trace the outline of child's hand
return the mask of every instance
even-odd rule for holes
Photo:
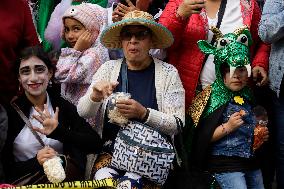
[[[92,39],[92,35],[87,29],[78,39],[74,47],[74,49],[82,52],[83,51],[91,47],[92,43],[93,43]]]
[[[229,119],[226,123],[222,124],[216,128],[211,139],[211,142],[214,142],[218,140],[232,132],[240,127],[244,122],[242,119],[242,116],[240,112],[236,112],[232,114]]]
[[[228,129],[229,127],[230,131],[233,131],[240,127],[244,122],[242,119],[242,117],[240,113],[241,112],[235,112],[235,113],[231,115],[227,123],[226,122]]]

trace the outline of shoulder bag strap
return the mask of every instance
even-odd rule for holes
[[[227,3],[227,0],[222,0],[220,6],[218,14],[218,19],[217,23],[216,28],[220,29],[221,24],[222,22],[226,7]],[[214,44],[216,39],[215,40],[215,35],[214,35],[210,43],[212,45]]]
[[[227,3],[227,0],[222,0],[220,6],[218,14],[218,19],[217,23],[216,28],[220,29],[221,24],[222,22],[226,7]],[[214,44],[216,40],[215,35],[214,35],[210,43],[211,45],[215,45]],[[203,65],[204,65],[207,60],[209,55],[206,55],[204,60]]]
[[[220,28],[221,23],[224,15],[227,3],[227,0],[222,0],[220,6],[218,14],[218,21],[216,27],[219,28]]]
[[[176,116],[174,116],[176,120],[178,133],[173,137],[177,139],[172,139],[174,148],[177,158],[177,162],[180,167],[183,165],[186,168],[184,169],[188,169],[187,157],[181,157],[186,155],[184,143],[182,130],[183,124],[180,118]],[[176,145],[180,145],[179,146],[178,148],[181,150],[179,153],[176,147]]]
[[[122,84],[121,82],[122,88],[122,92],[126,92],[127,94],[128,90],[128,83],[127,68],[126,59],[124,58],[122,62],[121,69],[121,74]]]
[[[220,29],[221,23],[222,22],[226,7],[227,1],[228,0],[222,0],[220,6],[218,14],[218,19],[216,27],[219,29]],[[201,70],[202,70],[209,56],[210,55],[206,54],[203,61]],[[216,40],[215,36],[214,34],[210,43],[211,45],[215,45],[214,44]],[[196,91],[202,91],[202,86],[200,85],[198,85]],[[199,79],[199,83],[201,83],[200,81]]]
[[[13,101],[11,104],[14,109],[16,110],[19,115],[23,120],[26,124],[29,129],[30,129],[32,133],[39,142],[44,148],[45,144],[42,139],[39,135],[33,128],[32,124],[31,123],[27,117],[25,115],[20,109]]]

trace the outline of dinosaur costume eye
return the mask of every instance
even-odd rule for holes
[[[245,37],[244,35],[241,39],[241,42],[244,43],[247,41],[246,35]]]
[[[248,38],[245,34],[241,34],[237,39],[237,41],[242,43],[246,45],[247,47],[248,45]]]
[[[224,39],[223,38],[220,42],[221,47],[222,46],[225,46],[227,43],[228,42]]]
[[[221,38],[220,40],[219,38],[217,45],[217,49],[219,49],[223,48],[228,44],[230,43],[230,40],[225,38]]]

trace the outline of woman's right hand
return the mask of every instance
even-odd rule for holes
[[[202,8],[205,8],[205,4],[204,4],[206,0],[183,0],[183,1],[179,6],[176,12],[176,14],[184,19],[188,18],[189,17],[193,14],[198,14],[200,13]]]
[[[99,102],[111,95],[113,92],[113,91],[118,84],[118,82],[98,81],[93,87],[93,91],[91,95],[91,100],[95,102]]]
[[[43,165],[44,162],[49,159],[57,155],[57,152],[52,148],[47,146],[42,149],[38,151],[37,155],[37,159],[40,165]]]
[[[130,0],[126,0],[126,1],[128,5],[129,6],[125,5],[121,4],[123,3],[118,3],[117,7],[114,10],[112,14],[112,21],[115,22],[121,21],[124,16],[129,12],[136,10],[140,10],[138,8],[134,6],[132,2]]]
[[[232,114],[229,119],[227,123],[225,123],[227,128],[231,131],[229,132],[231,132],[235,130],[241,126],[244,122],[242,119],[242,114],[241,116],[240,112],[236,112]]]
[[[53,118],[50,114],[48,110],[48,107],[45,103],[44,105],[44,111],[40,111],[42,110],[38,107],[35,107],[35,110],[40,114],[38,115],[33,115],[34,118],[42,124],[43,128],[35,127],[33,127],[34,130],[41,133],[41,134],[48,135],[52,133],[58,126],[59,122],[58,121],[59,108],[57,106]]]

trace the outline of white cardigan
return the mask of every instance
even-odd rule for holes
[[[176,120],[174,116],[179,117],[184,123],[185,115],[185,92],[180,79],[178,72],[175,67],[162,61],[158,59],[153,58],[155,65],[155,79],[156,97],[159,111],[149,108],[150,112],[146,124],[155,128],[168,135],[174,135],[177,131],[177,126]],[[96,128],[100,135],[102,134],[102,128],[103,118],[106,102],[96,102],[92,101],[90,97],[93,90],[92,88],[96,82],[104,80],[105,81],[116,82],[119,75],[122,62],[122,58],[117,60],[111,60],[101,65],[93,77],[92,83],[89,88],[85,95],[81,97],[78,103],[77,108],[79,115],[85,118],[90,118],[98,115],[101,119],[97,119]]]

